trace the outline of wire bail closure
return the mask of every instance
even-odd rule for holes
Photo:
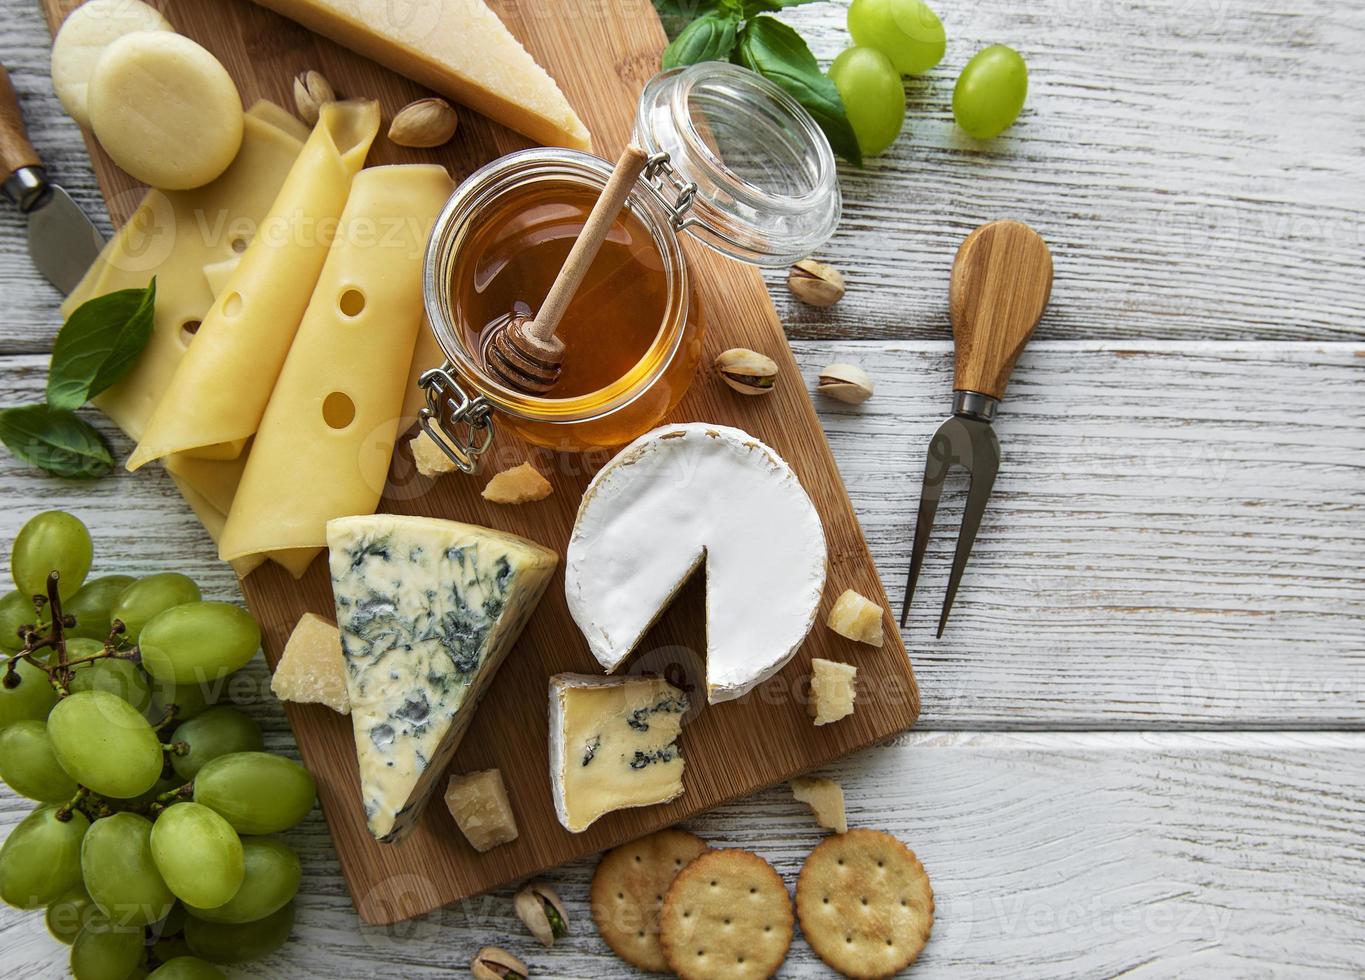
[[[643,174],[643,179],[654,195],[671,215],[671,223],[674,230],[680,232],[697,225],[699,220],[689,213],[698,191],[698,185],[694,182],[685,181],[671,165],[669,152],[659,151],[650,155]]]
[[[455,377],[452,364],[448,360],[439,368],[428,370],[420,376],[419,383],[425,394],[426,406],[419,411],[419,425],[461,472],[471,476],[480,469],[480,457],[488,451],[494,439],[493,407],[482,394],[471,399]],[[462,425],[464,430],[457,436],[450,433]]]

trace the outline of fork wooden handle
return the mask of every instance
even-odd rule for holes
[[[1001,400],[1014,365],[1045,309],[1050,296],[1053,274],[1051,255],[1043,239],[1030,226],[1014,221],[1002,220],[985,224],[971,233],[960,246],[953,267],[950,284],[950,312],[955,348],[954,390],[978,392]]]

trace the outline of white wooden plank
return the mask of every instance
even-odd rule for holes
[[[915,849],[928,870],[936,892],[937,924],[913,976],[1105,977],[1358,976],[1365,926],[1359,910],[1365,899],[1365,772],[1358,763],[1365,741],[1361,734],[965,734],[915,735],[847,761],[836,774],[845,785],[851,824],[888,829]],[[317,814],[283,837],[303,854],[305,873],[297,930],[284,952],[234,971],[235,977],[445,977],[461,974],[474,949],[491,942],[524,954],[535,976],[613,978],[633,974],[607,952],[591,924],[585,900],[593,862],[579,862],[550,876],[568,905],[572,934],[547,952],[532,942],[513,915],[508,891],[474,900],[390,929],[360,926],[345,894],[323,822]],[[756,848],[794,885],[801,863],[821,836],[805,809],[777,787],[688,825],[715,845]],[[8,976],[17,980],[57,975],[64,953],[43,932],[39,915],[0,910],[0,941]],[[799,937],[783,976],[829,975]],[[28,807],[8,795],[0,800],[0,823],[6,831]]]
[[[925,729],[1210,727],[1215,728],[1360,727],[1365,721],[1365,574],[1358,556],[1365,552],[1365,358],[1347,345],[1126,345],[1052,341],[1026,351],[997,423],[1005,460],[945,637],[932,637],[962,503],[960,491],[946,496],[906,637],[922,688]],[[806,382],[831,360],[858,360],[874,375],[879,392],[860,409],[819,398],[822,420],[893,603],[900,604],[927,438],[950,399],[951,353],[947,344],[797,343]],[[49,507],[69,506],[92,526],[99,554],[134,572],[179,567],[217,596],[236,597],[236,583],[163,475],[121,473],[89,485],[39,476],[0,456],[0,487],[8,504],[0,519],[0,540],[8,541],[29,513]],[[45,364],[39,356],[0,359],[0,383],[16,402],[39,397]]]
[[[1336,0],[1309,0],[1289,10],[1262,0],[1236,5],[1155,0],[1100,6],[1045,0],[1035,5],[938,3],[950,41],[941,67],[909,85],[909,123],[895,147],[863,169],[843,168],[845,219],[825,251],[848,275],[851,287],[843,304],[826,311],[793,302],[776,273],[769,280],[782,320],[797,337],[934,338],[946,335],[946,281],[954,250],[972,226],[1007,216],[1033,222],[1054,248],[1058,274],[1052,309],[1041,328],[1043,338],[1347,339],[1365,334],[1359,262],[1365,213],[1364,103],[1342,95],[1365,38],[1365,7]],[[12,71],[38,148],[81,201],[103,214],[77,129],[62,113],[48,82],[46,28],[31,0],[1,0],[0,60]],[[987,145],[975,145],[953,126],[950,108],[953,81],[974,50],[996,41],[1015,45],[1030,61],[1032,93],[1020,125]],[[13,210],[0,207],[0,293],[6,297],[7,321],[0,352],[45,350],[56,325],[56,295],[32,274]],[[798,7],[782,14],[808,36],[825,62],[846,45],[845,0]],[[564,16],[591,16],[593,0],[557,0]]]

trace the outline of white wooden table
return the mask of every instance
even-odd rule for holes
[[[907,637],[925,703],[917,732],[839,765],[853,823],[890,829],[919,852],[935,883],[939,923],[914,975],[1019,977],[1360,976],[1365,969],[1365,209],[1365,8],[1352,0],[1150,0],[971,4],[938,0],[951,43],[943,66],[910,86],[910,124],[891,153],[843,176],[847,215],[827,254],[850,276],[847,299],[829,311],[799,306],[774,277],[773,294],[808,379],[830,360],[860,361],[877,379],[878,395],[861,410],[822,403],[822,417],[890,594],[902,591],[923,449],[951,388],[945,283],[956,244],[977,223],[1006,216],[1031,222],[1051,243],[1057,268],[1052,307],[1019,365],[998,425],[1006,459],[946,636],[931,631],[946,576],[952,534],[936,538]],[[322,819],[317,813],[287,838],[305,857],[297,930],[284,951],[234,976],[415,977],[459,976],[475,947],[491,941],[525,952],[536,976],[615,977],[629,974],[594,935],[584,902],[591,861],[554,874],[570,907],[573,935],[547,953],[528,941],[503,892],[388,930],[359,925]],[[32,511],[66,506],[92,526],[102,570],[136,573],[178,567],[219,598],[238,598],[237,584],[166,479],[145,472],[79,485],[42,477],[0,456],[0,540],[7,542]],[[47,34],[33,0],[0,0],[0,53],[22,97],[33,138],[57,176],[93,214],[104,212],[77,129],[60,111],[47,79]],[[30,268],[16,215],[0,212],[0,387],[5,405],[38,397],[57,320],[58,296]],[[1029,58],[1033,86],[1022,123],[989,146],[975,146],[954,129],[948,106],[955,74],[978,46],[1012,43]],[[780,788],[696,820],[690,828],[718,844],[757,848],[791,880],[821,833]],[[65,959],[36,916],[0,909],[0,961],[8,978],[58,976]],[[266,729],[270,748],[292,752],[292,738],[258,659],[240,699]],[[827,60],[845,44],[843,0],[786,12]],[[816,975],[824,968],[798,938],[784,974]],[[14,825],[31,805],[0,795],[0,833]]]

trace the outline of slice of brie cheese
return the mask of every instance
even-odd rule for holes
[[[478,701],[541,598],[558,561],[555,552],[513,535],[445,520],[387,515],[333,519],[327,526],[330,566],[358,759],[362,799],[370,831],[382,842],[398,841],[412,829],[468,727]]]
[[[698,422],[658,428],[630,444],[598,473],[585,492],[568,548],[566,570],[567,605],[598,661],[609,673],[619,667],[695,569],[705,564],[707,637],[706,672],[708,699],[712,704],[741,696],[788,663],[814,623],[825,581],[826,542],[816,509],[786,462],[757,438],[738,429]]]
[[[661,678],[639,677],[615,678],[561,673],[550,679],[549,706],[551,784],[557,814],[562,826],[574,833],[583,831],[604,814],[620,809],[665,803],[682,794],[684,761],[676,744],[689,703],[685,694]]]

